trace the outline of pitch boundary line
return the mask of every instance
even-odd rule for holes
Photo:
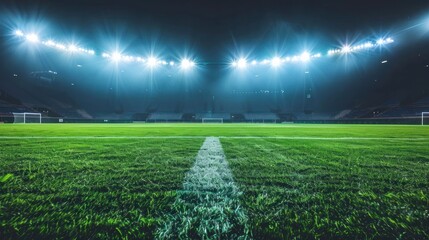
[[[217,138],[224,139],[268,139],[301,140],[387,140],[410,141],[414,141],[429,140],[429,137],[417,137],[413,138],[395,137],[305,137],[283,136],[216,136]],[[0,136],[0,140],[3,139],[204,139],[208,136]]]

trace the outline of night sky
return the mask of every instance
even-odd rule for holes
[[[173,45],[178,48],[191,47],[206,60],[218,60],[218,54],[227,54],[232,48],[244,48],[262,50],[266,44],[293,45],[300,41],[306,42],[315,41],[317,45],[329,48],[323,44],[331,45],[343,40],[364,37],[373,33],[382,34],[391,31],[396,31],[395,27],[428,13],[429,2],[424,0],[416,1],[294,1],[244,1],[240,0],[230,1],[197,0],[183,1],[168,1],[164,0],[150,1],[72,0],[50,1],[13,1],[3,0],[1,4],[7,18],[18,17],[17,25],[22,20],[46,22],[52,28],[66,34],[75,34],[87,40],[96,40],[101,38],[99,33],[115,36],[137,46],[141,42],[158,40],[160,44]],[[14,19],[5,19],[9,23]]]

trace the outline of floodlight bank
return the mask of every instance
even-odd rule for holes
[[[248,225],[248,219],[245,212],[240,205],[239,198],[241,193],[235,183],[231,172],[228,166],[219,138],[213,137],[207,137],[198,153],[194,165],[186,175],[183,185],[183,190],[179,191],[175,202],[172,207],[172,213],[162,222],[160,227],[157,232],[158,239],[187,239],[191,238],[206,239],[250,239],[250,231]]]

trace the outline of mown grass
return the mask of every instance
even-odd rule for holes
[[[376,137],[380,138],[387,137],[405,137],[409,138],[416,137],[429,137],[429,126],[391,125],[359,125],[345,124],[341,125],[333,124],[234,124],[206,124],[178,123],[176,124],[28,124],[16,125],[0,124],[0,136],[100,136],[189,136],[267,136],[274,137],[278,136],[293,137]]]
[[[171,213],[172,205],[177,198],[177,190],[182,189],[185,174],[193,165],[196,155],[206,136],[243,137],[247,136],[286,137],[310,137],[306,139],[230,138],[220,138],[237,184],[244,193],[240,198],[241,204],[247,214],[253,238],[260,239],[319,238],[357,239],[368,238],[406,238],[429,239],[429,128],[425,126],[375,125],[215,124],[52,124],[0,125],[0,239],[48,239],[55,238],[74,239],[151,239],[166,216]],[[126,138],[129,136],[198,136],[202,138]],[[73,138],[73,136],[89,137],[108,136],[125,138]],[[311,137],[329,138],[350,137],[357,139],[311,139]],[[25,138],[34,136],[41,138]]]
[[[429,239],[429,141],[405,141],[393,140],[383,141],[365,140],[329,141],[321,140],[235,139],[222,139],[222,143],[235,178],[244,193],[241,199],[243,206],[247,211],[254,238],[259,239],[283,239],[300,238],[311,239],[315,238],[334,239]]]
[[[181,189],[185,172],[192,166],[197,151],[202,143],[200,139],[168,140],[118,140],[114,139],[102,140],[4,140],[0,141],[0,177],[9,174],[14,176],[0,183],[0,239],[50,239],[57,238],[70,239],[74,238],[83,239],[151,239],[161,218],[176,198],[176,190]]]

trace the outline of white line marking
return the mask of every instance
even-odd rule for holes
[[[248,227],[248,219],[244,211],[240,205],[239,198],[241,193],[235,183],[224,154],[219,138],[211,137],[207,137],[198,153],[194,165],[186,175],[182,191],[178,191],[178,196],[173,206],[173,212],[161,225],[157,232],[157,237],[161,239],[187,239],[191,238],[204,239],[250,239],[250,231]]]

